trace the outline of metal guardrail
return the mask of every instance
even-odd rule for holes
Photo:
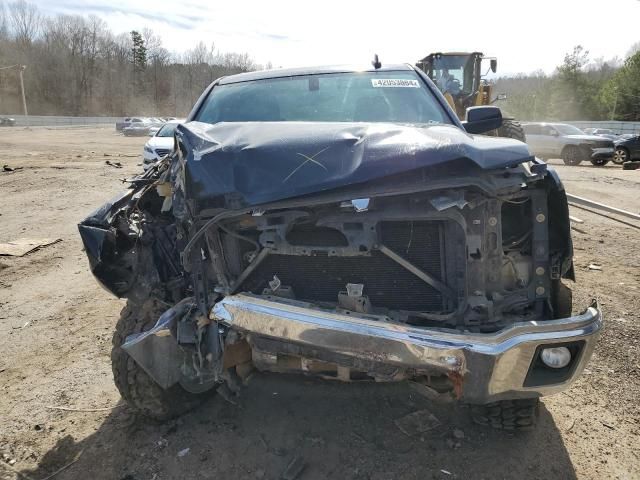
[[[604,211],[610,213],[612,213],[620,215],[640,221],[640,214],[635,213],[620,209],[607,205],[582,197],[577,196],[567,193],[567,200],[571,203]]]
[[[89,117],[67,116],[44,116],[30,115],[26,116],[22,115],[0,115],[10,117],[16,119],[16,126],[79,126],[102,125],[115,125],[115,122],[121,120],[123,117]]]
[[[566,123],[573,125],[581,129],[590,128],[604,128],[612,130],[616,134],[640,134],[640,122],[610,121],[567,121]]]

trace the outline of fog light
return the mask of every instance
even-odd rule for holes
[[[571,353],[567,347],[554,347],[550,348],[546,348],[541,351],[541,359],[544,364],[549,367],[558,369],[566,367],[570,363],[571,357]]]

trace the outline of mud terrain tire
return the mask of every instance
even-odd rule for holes
[[[135,303],[129,300],[122,311],[113,336],[113,344],[111,356],[114,381],[120,393],[129,405],[145,416],[162,421],[170,419],[196,407],[206,398],[207,394],[193,394],[186,391],[178,384],[166,390],[160,387],[121,347],[128,335],[148,330],[154,326],[158,318],[168,307],[157,299],[149,298],[141,303]]]
[[[490,426],[497,429],[522,431],[531,430],[535,427],[539,413],[539,399],[522,399],[501,401],[485,405],[471,405],[472,420],[477,424]]]
[[[526,137],[523,128],[519,122],[514,120],[508,119],[504,119],[501,127],[497,129],[497,136],[500,137],[510,138],[518,140],[526,144]]]

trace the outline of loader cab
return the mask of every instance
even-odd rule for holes
[[[497,59],[486,57],[480,52],[464,53],[457,52],[455,53],[433,53],[418,61],[416,65],[427,74],[445,96],[447,100],[457,113],[459,118],[464,118],[467,108],[472,106],[489,105],[491,101],[491,86],[481,79],[484,75],[482,61],[490,60],[489,69],[494,72],[497,70]]]

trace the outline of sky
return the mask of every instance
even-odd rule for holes
[[[151,28],[162,37],[164,47],[171,51],[181,52],[202,41],[224,52],[231,51],[250,54],[257,63],[271,62],[275,68],[328,64],[369,64],[375,52],[383,63],[414,63],[432,51],[482,51],[485,55],[498,57],[498,74],[506,75],[543,70],[550,74],[576,44],[584,45],[592,58],[624,57],[633,43],[640,42],[640,32],[635,26],[640,22],[640,0],[592,0],[482,1],[344,0],[231,0],[32,0],[44,13],[94,14],[105,20],[114,33]],[[483,17],[483,11],[487,5],[491,6]]]

